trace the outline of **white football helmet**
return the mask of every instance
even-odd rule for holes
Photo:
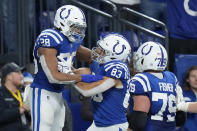
[[[92,58],[97,60],[98,63],[101,64],[114,60],[119,60],[125,62],[128,60],[130,60],[131,53],[131,49],[130,45],[126,39],[121,35],[117,34],[108,34],[110,35],[106,35],[104,38],[100,39],[97,43],[98,47],[94,47],[92,50],[91,55]]]
[[[163,71],[167,67],[168,57],[166,50],[161,44],[156,42],[150,41],[148,42],[146,42],[139,47],[137,51],[137,52],[134,53],[133,61],[134,63],[134,68],[136,72],[142,72],[148,70]]]
[[[60,29],[60,32],[64,34],[64,35],[68,37],[69,41],[78,43],[82,41],[85,36],[86,24],[86,19],[84,14],[82,10],[75,6],[71,5],[66,5],[61,7],[57,10],[55,17],[54,24],[54,26],[59,29]]]

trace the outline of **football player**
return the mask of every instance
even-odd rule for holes
[[[133,112],[131,117],[129,121],[130,127],[134,131],[174,131],[176,128],[176,122],[175,120],[177,104],[183,101],[182,89],[178,84],[176,77],[173,73],[168,71],[164,71],[167,65],[168,59],[167,53],[165,49],[161,44],[150,41],[146,42],[139,47],[133,59],[134,61],[134,67],[136,70],[136,72],[143,72],[137,74],[133,77],[129,83],[131,92],[134,94],[134,101]],[[184,124],[185,115],[183,114],[182,120],[178,122],[177,126],[182,126],[179,124]]]
[[[89,131],[127,131],[128,127],[128,124],[126,116],[126,112],[128,105],[130,94],[128,88],[128,82],[130,78],[130,74],[128,65],[126,60],[130,59],[131,52],[131,48],[128,42],[122,35],[116,34],[109,34],[97,42],[98,47],[94,47],[92,50],[92,58],[95,59],[90,66],[91,72],[98,75],[104,76],[104,79],[97,82],[89,83],[88,84],[81,82],[77,83],[75,87],[85,96],[92,96],[92,107],[94,120],[91,126],[86,130]]]
[[[64,85],[81,81],[86,82],[91,82],[96,81],[103,78],[103,76],[86,74],[82,75],[77,75],[73,74],[71,68],[74,60],[76,56],[81,60],[89,62],[91,61],[91,50],[82,46],[81,44],[85,35],[86,26],[86,21],[85,16],[82,10],[75,6],[71,5],[66,5],[59,8],[56,13],[54,21],[54,28],[43,30],[37,38],[34,48],[33,55],[34,56],[35,72],[33,83],[31,85],[31,90],[29,90],[29,98],[31,109],[32,123],[32,127],[33,131],[61,131],[64,124],[65,109],[62,96],[62,92]]]

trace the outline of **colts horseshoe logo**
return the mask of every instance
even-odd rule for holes
[[[115,49],[116,47],[116,46],[120,44],[118,40],[117,39],[117,43],[116,43],[113,48],[113,52],[116,52],[117,56],[118,55],[122,54],[125,48],[125,45],[122,45],[122,49],[118,54],[118,51],[117,53]]]
[[[142,48],[141,52],[144,56],[145,55],[149,54],[153,46],[150,46],[150,48],[148,52],[144,52],[144,48],[148,45],[146,45]]]
[[[191,0],[184,0],[184,8],[187,13],[192,16],[197,16],[197,11],[193,10],[189,7],[189,1]]]
[[[71,10],[70,8],[68,11],[67,17],[66,15],[63,19],[63,17],[62,14],[65,9],[66,11],[66,8],[62,8],[64,9],[61,9],[60,16],[61,19],[63,20],[68,18],[70,14]]]

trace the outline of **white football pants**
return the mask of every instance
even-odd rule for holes
[[[65,110],[64,101],[62,95],[62,93],[58,93],[49,91],[43,89],[37,88],[26,87],[25,92],[24,103],[29,104],[31,110],[32,126],[32,130],[35,131],[62,131],[63,125],[64,127],[65,114]]]

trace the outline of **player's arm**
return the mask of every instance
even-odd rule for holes
[[[137,95],[133,97],[134,101],[133,113],[131,115],[129,119],[129,128],[133,130],[134,131],[143,131],[146,125],[147,118],[150,107],[150,101],[148,97],[143,95]]]
[[[113,87],[120,82],[118,81],[120,80],[116,80],[108,77],[104,77],[104,79],[102,80],[100,80],[96,82],[89,83],[79,82],[75,84],[74,85],[74,86],[82,95],[88,97],[86,96],[91,96],[95,95],[99,93],[101,93]]]
[[[132,131],[143,131],[146,125],[146,121],[147,121],[148,114],[150,107],[150,100],[148,96],[145,94],[152,90],[151,89],[151,88],[147,86],[146,87],[145,80],[147,83],[150,82],[145,79],[142,79],[142,77],[144,78],[146,77],[142,74],[138,74],[134,76],[129,83],[130,89],[131,89],[130,91],[133,95],[134,93],[133,100],[134,104],[133,108],[133,112],[131,114],[130,118],[128,119],[129,123],[129,128],[132,129],[134,130]]]
[[[81,45],[77,51],[76,56],[79,60],[84,61],[90,63],[91,63],[92,59],[91,58],[91,50],[90,49],[85,47]]]
[[[179,103],[177,106],[177,109],[185,112],[196,113],[197,113],[197,102],[181,102],[183,103]]]
[[[38,53],[40,57],[40,62],[43,69],[50,83],[66,84],[73,83],[81,81],[84,81],[84,83],[87,79],[87,77],[79,74],[73,74],[63,73],[58,71],[58,66],[57,53],[56,49],[52,48],[46,48],[40,47],[38,51]],[[91,77],[93,78],[89,78],[88,76],[88,80],[93,80],[94,76]],[[98,81],[100,79],[99,77]]]
[[[183,98],[182,88],[179,86],[176,87],[177,100],[178,98],[177,103],[177,109],[180,111],[189,112],[193,113],[197,113],[197,102],[185,102]]]
[[[187,116],[185,112],[181,110],[178,109],[182,104],[183,103],[185,103],[184,99],[183,94],[182,88],[180,87],[177,79],[175,75],[176,83],[176,88],[175,90],[176,94],[176,98],[177,108],[175,119],[176,123],[176,128],[178,128],[184,125],[186,121]],[[189,106],[184,104],[183,105],[183,107],[186,108]]]

